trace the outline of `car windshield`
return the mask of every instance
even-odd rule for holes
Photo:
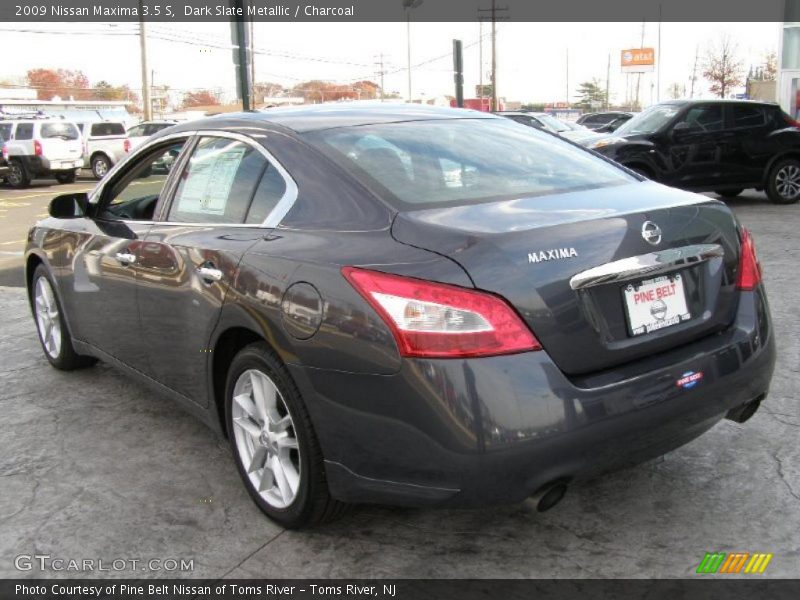
[[[634,116],[623,124],[615,131],[615,135],[648,134],[656,132],[674,117],[680,110],[682,106],[670,105],[655,105]]]
[[[380,195],[400,210],[554,194],[631,183],[637,180],[608,162],[570,144],[530,128],[522,128],[507,119],[444,119],[429,121],[416,121],[329,129],[307,133],[304,137],[374,190],[389,192]]]
[[[95,136],[99,137],[104,136],[122,136],[126,134],[124,126],[122,123],[114,123],[105,122],[101,123],[94,123],[91,127],[91,136]]]
[[[566,125],[556,118],[546,114],[542,115],[538,115],[535,117],[539,120],[549,128],[557,132],[562,132],[571,129]]]
[[[79,137],[79,132],[75,125],[68,123],[45,123],[41,125],[40,136],[45,139],[59,138],[65,140],[77,140]]]

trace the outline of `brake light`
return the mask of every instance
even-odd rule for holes
[[[341,273],[378,313],[391,330],[403,356],[449,358],[490,356],[541,350],[540,343],[514,310],[505,300],[492,294],[449,285],[351,267],[344,267]]]
[[[130,151],[130,140],[126,138],[124,141],[124,152],[127,153]]]
[[[43,153],[42,148],[41,142],[38,140],[33,140],[33,144],[34,154],[36,156],[42,156]]]
[[[739,290],[749,291],[754,289],[762,280],[762,272],[760,264],[757,258],[753,238],[747,229],[742,227],[740,237],[741,241],[741,245],[738,276],[736,285]]]
[[[9,152],[7,144],[3,144],[2,149],[2,155],[3,159],[7,161],[9,156]]]
[[[792,127],[800,128],[800,121],[797,120],[786,114],[784,114],[784,118],[787,124]]]

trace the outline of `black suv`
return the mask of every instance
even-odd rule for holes
[[[722,196],[733,197],[748,188],[765,189],[772,202],[780,204],[796,203],[800,198],[800,125],[774,104],[749,101],[707,100],[685,101],[664,102],[650,107],[625,123],[611,135],[600,136],[578,140],[582,144],[651,179],[676,187],[697,191],[713,191]]]

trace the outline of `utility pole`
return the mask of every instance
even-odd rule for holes
[[[477,95],[481,102],[481,110],[483,110],[483,71],[484,67],[483,56],[483,21],[479,19],[479,92]]]
[[[406,12],[407,32],[407,61],[408,93],[408,102],[412,102],[412,75],[411,52],[411,32],[410,28],[411,16],[411,10],[419,7],[423,2],[423,0],[402,0],[402,4]]]
[[[150,73],[148,65],[147,50],[147,38],[146,25],[140,3],[140,30],[140,42],[141,72],[142,88],[143,114],[144,120],[152,120],[152,109],[151,94],[149,76]]]
[[[375,64],[379,66],[380,88],[380,98],[382,102],[385,96],[384,87],[384,77],[385,73],[384,62],[384,54],[380,52],[379,56],[379,60]]]
[[[454,38],[453,43],[453,55],[454,77],[456,106],[463,109],[463,52],[462,41]]]
[[[607,70],[606,84],[605,97],[605,110],[608,111],[610,103],[610,75],[611,55],[610,51],[608,55]]]
[[[657,65],[657,80],[656,101],[660,103],[661,79],[661,62],[662,58],[661,53],[661,36],[662,14],[662,6],[663,5],[659,4],[659,17],[658,30],[657,53],[656,57]]]
[[[639,101],[640,85],[642,73],[638,71],[637,75],[635,93],[635,103],[637,108],[641,109]],[[645,28],[645,21],[643,20],[642,24],[641,41],[640,48],[644,48]]]
[[[480,13],[488,14],[491,21],[491,79],[492,93],[490,110],[495,111],[499,110],[497,90],[497,59],[496,36],[496,24],[498,19],[507,19],[508,16],[498,17],[498,13],[508,13],[508,7],[497,7],[496,0],[491,0],[491,9],[478,9],[479,19],[483,18]]]
[[[566,52],[565,63],[566,70],[565,77],[565,84],[566,100],[567,108],[569,108],[569,51],[567,46]]]
[[[255,94],[256,75],[255,66],[255,61],[254,59],[255,55],[254,48],[255,50],[254,37],[254,19],[249,20],[249,42],[250,76],[250,91],[251,101],[254,108],[256,103]],[[251,0],[251,5],[254,5],[254,0]]]

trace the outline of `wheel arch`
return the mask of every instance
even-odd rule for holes
[[[113,166],[111,157],[103,150],[95,150],[90,156],[90,166],[94,159],[100,156],[106,158],[109,163],[109,166]]]
[[[227,328],[220,333],[212,347],[210,368],[211,384],[211,398],[220,429],[226,438],[228,434],[225,419],[225,390],[228,370],[235,356],[244,348],[252,343],[261,342],[270,345],[264,336],[251,329],[240,325],[234,325]]]
[[[775,164],[781,160],[788,158],[792,158],[796,160],[800,161],[800,149],[789,149],[773,157],[768,163],[764,170],[762,178],[762,182],[765,187],[769,184],[769,176]]]
[[[25,262],[24,274],[26,287],[29,299],[30,299],[32,291],[33,275],[36,269],[40,264],[49,269],[49,266],[45,258],[34,251],[32,252],[26,257]]]

